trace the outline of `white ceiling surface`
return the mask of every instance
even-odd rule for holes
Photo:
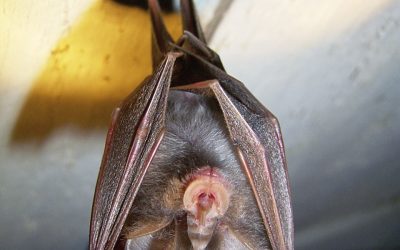
[[[399,224],[400,170],[396,156],[400,147],[399,116],[400,73],[398,67],[400,60],[400,5],[399,1],[371,0],[340,0],[322,1],[300,0],[294,1],[250,0],[234,2],[216,32],[211,44],[220,55],[228,72],[244,82],[253,92],[280,120],[286,145],[293,194],[296,228],[296,247],[304,249],[358,249],[400,245],[393,232],[400,232]],[[0,2],[0,12],[8,18],[2,18],[0,44],[0,151],[0,249],[86,249],[91,202],[104,142],[105,132],[96,130],[90,133],[71,126],[59,129],[38,148],[28,144],[15,147],[9,145],[10,134],[33,79],[59,37],[66,32],[73,21],[92,1],[66,1],[62,2],[25,0]]]
[[[400,100],[400,1],[390,1],[337,0],[331,1],[281,1],[266,0],[262,1],[235,1],[215,34],[211,44],[219,52],[228,72],[244,82],[248,87],[278,118],[281,124],[286,147],[293,194],[296,236],[295,245],[302,249],[358,249],[400,246],[399,234],[400,230],[400,171],[398,157],[400,145]]]
[[[11,134],[20,110],[30,89],[34,79],[45,62],[54,46],[62,35],[66,33],[75,20],[88,6],[92,1],[73,0],[61,1],[48,0],[44,1],[24,0],[20,1],[0,1],[0,8],[0,115],[1,119],[0,126],[0,249],[86,249],[88,242],[88,226],[92,196],[104,143],[104,131],[96,131],[87,135],[72,127],[67,127],[55,133],[40,147],[33,145],[10,145]]]

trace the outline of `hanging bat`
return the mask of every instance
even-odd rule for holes
[[[160,9],[156,0],[148,0],[153,30],[152,45],[153,73],[115,109],[107,137],[93,202],[90,230],[90,249],[111,249],[120,248],[131,249],[293,249],[293,222],[287,169],[284,148],[278,121],[246,88],[242,83],[226,73],[218,55],[207,46],[191,0],[181,0],[181,7],[184,32],[178,41],[174,42],[168,33],[160,15]]]

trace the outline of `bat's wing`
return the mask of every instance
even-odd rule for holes
[[[246,175],[252,188],[273,249],[293,249],[293,221],[286,161],[283,142],[278,122],[274,115],[265,108],[247,89],[241,82],[226,74],[223,70],[195,55],[191,55],[191,65],[202,71],[204,77],[215,80],[200,82],[190,85],[175,87],[214,96],[218,101],[232,140]],[[196,79],[196,76],[182,74],[182,79]],[[190,57],[188,51],[185,56]]]
[[[112,123],[107,136],[105,149],[96,188],[92,212],[90,231],[90,249],[112,249],[119,236],[129,210],[152,158],[163,136],[164,116],[171,77],[175,61],[180,53],[168,53],[152,76],[144,81],[140,87],[123,101],[121,105],[114,112]]]
[[[154,70],[152,76],[146,79],[132,94],[128,96],[114,112],[112,122],[107,137],[105,149],[97,183],[93,205],[90,230],[90,249],[112,249],[121,233],[122,228],[144,176],[163,136],[165,109],[172,75],[176,60],[182,54],[173,52],[171,48],[172,39],[166,29],[160,14],[160,8],[156,0],[148,0],[149,8],[151,13],[152,31],[153,66]],[[165,223],[161,219],[161,228]],[[142,230],[148,231],[149,227]]]

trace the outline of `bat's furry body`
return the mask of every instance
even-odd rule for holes
[[[149,168],[125,224],[125,231],[129,236],[129,231],[135,231],[135,225],[150,221],[154,224],[165,219],[171,223],[173,228],[167,227],[155,233],[153,238],[149,237],[140,239],[141,249],[145,249],[145,244],[156,244],[152,241],[170,242],[175,236],[175,223],[186,216],[182,202],[184,182],[192,173],[204,166],[209,166],[215,168],[229,184],[232,189],[231,202],[227,213],[221,220],[221,225],[228,225],[242,237],[250,240],[257,249],[269,249],[269,244],[264,240],[266,232],[251,189],[240,165],[231,142],[221,112],[215,99],[187,92],[174,90],[169,93],[165,124],[166,132]],[[210,242],[211,246],[218,245],[219,240],[217,236]],[[179,237],[187,237],[187,233]],[[139,249],[138,245],[131,249]],[[134,238],[130,244],[134,245]],[[189,249],[190,245],[183,249]]]
[[[177,42],[172,41],[161,18],[159,6],[156,0],[148,0],[153,30],[152,43],[153,73],[115,109],[107,138],[93,203],[90,231],[90,250],[112,249],[116,246],[128,249],[274,249],[293,250],[293,222],[287,169],[283,142],[278,121],[246,88],[244,84],[226,73],[218,55],[208,48],[191,0],[181,0],[181,5],[184,33]]]

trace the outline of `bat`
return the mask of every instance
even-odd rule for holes
[[[175,43],[165,28],[157,0],[148,0],[152,27],[152,49],[153,73],[114,110],[110,127],[108,132],[94,196],[90,228],[90,249],[228,249],[293,249],[293,220],[287,168],[283,141],[278,121],[246,88],[244,84],[227,74],[218,55],[208,47],[191,0],[180,0],[184,32]]]

